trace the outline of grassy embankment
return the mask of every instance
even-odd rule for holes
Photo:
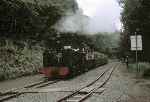
[[[0,43],[0,81],[8,79],[10,79],[22,76],[29,75],[37,73],[38,69],[42,67],[42,49],[39,45],[29,46],[30,43],[26,41],[15,41],[3,39],[3,41],[1,38]]]

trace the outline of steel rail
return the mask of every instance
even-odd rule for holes
[[[59,82],[59,80],[54,80],[56,81],[50,81],[52,82],[46,81],[42,81],[30,84],[20,88],[16,88],[12,89],[0,94],[0,102],[1,102],[14,98],[23,94],[25,93],[21,92],[23,93],[17,92],[20,90],[24,90],[35,87],[35,88],[39,88],[44,87],[48,85],[53,84]]]
[[[57,102],[81,102],[85,100],[86,99],[98,89],[102,87],[107,83],[111,76],[114,70],[117,66],[118,64],[114,66],[110,69],[109,68],[102,72],[99,76],[100,77],[98,77],[93,81],[91,82],[87,85],[83,87],[68,95],[58,100]],[[103,77],[105,73],[109,72],[109,70],[111,70],[108,76],[104,82],[103,83],[102,82],[100,86],[99,84],[99,86],[92,89],[90,91],[83,95],[81,95],[81,90],[82,90],[93,85],[94,84],[101,78],[102,78],[102,75]],[[69,98],[78,98],[76,99],[72,100]]]
[[[51,84],[54,84],[60,81],[61,80],[55,80],[55,81],[44,83],[40,85],[36,86],[36,88],[39,88],[47,86]]]
[[[117,66],[115,67],[113,67],[106,79],[102,84],[97,87],[93,88],[90,92],[79,100],[76,102],[81,102],[85,100],[86,99],[91,95],[97,90],[105,85],[109,80],[110,79],[113,72]]]
[[[68,95],[57,101],[58,102],[62,102],[67,99],[78,93],[83,89],[85,89],[85,88],[90,86],[96,82],[96,80],[98,80],[106,73],[108,69],[106,70],[100,74],[100,76],[95,80],[91,82],[87,85],[79,89]]]

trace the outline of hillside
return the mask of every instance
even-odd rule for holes
[[[1,0],[0,3],[0,56],[0,80],[2,80],[14,78],[25,75],[30,75],[36,73],[37,73],[38,69],[42,67],[43,65],[43,56],[42,56],[44,49],[46,49],[45,43],[53,36],[55,37],[56,33],[56,31],[50,27],[53,25],[62,17],[70,12],[75,12],[78,7],[77,6],[76,2],[73,0]]]
[[[43,5],[43,6],[48,5],[56,6],[60,9],[64,11],[64,13],[68,12],[68,11],[72,12],[78,9],[78,7],[75,0],[21,0],[21,1],[30,3],[34,4]]]
[[[51,34],[47,34],[47,32],[52,33],[51,26],[55,24],[58,20],[69,12],[71,13],[76,11],[77,7],[77,3],[73,0],[63,0],[63,3],[62,0],[49,0],[45,1],[41,0],[14,0],[16,1],[10,0],[3,0],[1,1],[0,2],[2,5],[1,4],[0,15],[0,37],[4,37],[16,39],[26,39],[24,38],[31,39],[38,39],[42,37],[43,39],[48,37],[47,36]]]

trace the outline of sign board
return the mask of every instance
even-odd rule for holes
[[[131,50],[134,51],[138,50],[141,51],[142,49],[142,36],[140,35],[136,35],[138,36],[130,36],[131,44]]]
[[[71,46],[64,46],[64,49],[71,49]]]

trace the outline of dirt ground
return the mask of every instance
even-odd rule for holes
[[[137,75],[133,73],[129,73],[125,65],[123,64],[121,64],[120,67],[116,68],[116,69],[113,74],[113,75],[110,80],[105,87],[106,89],[106,91],[100,95],[95,94],[93,98],[92,96],[87,102],[150,102],[150,80],[143,79],[138,77]]]
[[[129,73],[129,72],[124,64],[120,64],[115,70],[111,78],[108,83],[104,86],[105,90],[102,94],[96,93],[94,93],[91,97],[84,101],[87,102],[150,102],[150,79],[143,79],[136,76],[137,75],[133,73]],[[107,67],[110,67],[114,64],[109,64],[107,65],[106,65],[90,71],[75,78],[70,80],[64,81],[60,81],[60,82],[53,85],[48,86],[43,88],[45,91],[45,89],[49,90],[53,90],[55,89],[56,91],[45,93],[29,94],[25,94],[13,99],[6,102],[57,102],[55,101],[67,94],[69,94],[69,92],[59,92],[56,90],[66,90],[71,91],[77,89],[81,86],[88,83],[89,82],[97,77],[102,70]],[[36,76],[37,80],[41,79]]]
[[[120,97],[120,100],[118,97],[118,102],[150,102],[150,79],[146,79],[139,77],[140,76],[136,74],[138,73],[130,73],[126,67],[126,66],[122,64],[120,68],[121,69],[116,71],[119,73],[116,73],[116,78],[117,76],[117,75],[121,77],[122,75],[122,79],[126,84],[123,86],[127,86],[129,87],[126,92],[127,93],[123,93],[126,95],[126,99],[124,99]],[[127,81],[128,79],[129,81],[129,82]]]
[[[32,83],[38,82],[43,80],[43,76],[41,75],[33,75],[31,76],[26,76],[14,79],[10,80],[2,81],[0,83],[0,92],[5,92],[9,90],[11,90],[15,88],[22,88],[24,86],[28,85]]]

